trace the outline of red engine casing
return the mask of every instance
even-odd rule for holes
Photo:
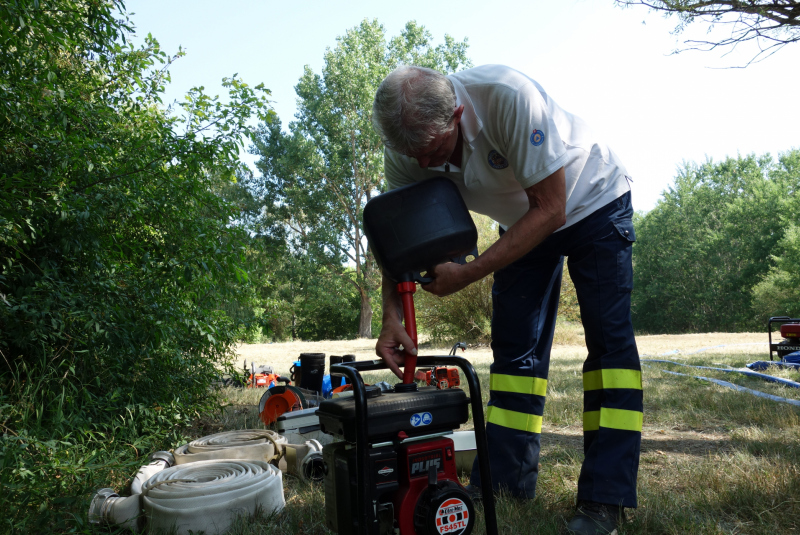
[[[780,326],[780,332],[783,337],[792,341],[797,340],[800,336],[800,324],[787,323]]]
[[[400,486],[397,492],[394,505],[397,512],[396,517],[399,523],[400,533],[418,535],[415,529],[414,522],[415,511],[421,494],[428,488],[428,471],[431,463],[438,464],[437,477],[438,481],[449,480],[461,486],[458,479],[455,458],[455,450],[452,439],[442,438],[415,443],[402,444],[398,449],[398,465]],[[468,520],[465,515],[464,521]]]

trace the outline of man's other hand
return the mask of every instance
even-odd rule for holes
[[[440,297],[443,297],[454,293],[462,289],[474,281],[466,275],[465,265],[454,263],[444,263],[436,266],[426,274],[434,279],[432,282],[422,285],[422,289]]]

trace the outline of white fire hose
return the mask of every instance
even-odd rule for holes
[[[259,459],[273,463],[277,463],[278,467],[290,474],[307,480],[322,481],[322,444],[316,440],[309,440],[301,444],[287,444],[287,438],[270,430],[243,430],[219,433],[198,439],[174,450],[175,464],[179,465],[200,460],[225,459]]]
[[[176,464],[175,459],[172,453],[164,451],[159,451],[150,456],[151,462],[141,467],[135,476],[131,483],[131,494],[141,494],[144,483],[155,474]]]
[[[286,443],[286,439],[277,433],[269,430],[240,430],[219,433],[201,438],[179,447],[174,451],[175,463],[179,465],[191,462],[216,459],[256,459],[271,462],[279,459],[283,454],[283,447]]]
[[[265,512],[281,510],[284,504],[281,469],[306,480],[319,481],[323,479],[322,445],[317,440],[309,440],[302,445],[286,444],[286,438],[270,430],[245,430],[220,433],[198,439],[176,449],[174,453],[158,452],[152,455],[150,463],[139,469],[131,484],[131,497],[121,497],[110,488],[99,489],[90,503],[89,523],[117,525],[139,532],[146,518],[149,529],[170,529],[174,524],[180,534],[201,530],[211,533],[223,532],[238,514],[253,514],[259,505]],[[252,480],[258,480],[263,487],[263,492],[251,489]],[[268,463],[278,463],[278,468]]]
[[[283,493],[282,474],[278,468],[264,461],[212,460],[180,465],[165,470],[150,478],[143,487],[142,501],[149,528],[153,531],[177,528],[178,535],[204,530],[207,534],[225,532],[238,516],[251,515],[260,508],[266,515],[282,510],[285,504]]]
[[[322,444],[316,440],[308,440],[303,445],[291,444],[284,445],[284,454],[278,465],[280,469],[284,470],[290,474],[309,481],[319,482],[324,479],[324,464],[322,454]]]
[[[268,514],[282,510],[285,504],[283,495],[282,474],[278,468],[264,461],[223,460],[211,460],[184,464],[165,469],[149,478],[142,487],[142,493],[123,498],[119,497],[112,489],[102,489],[94,496],[90,510],[90,522],[117,525],[139,532],[142,527],[141,514],[143,509],[149,530],[176,530],[177,535],[185,535],[191,532],[203,531],[208,534],[222,533],[229,528],[238,515],[253,515],[258,508]]]

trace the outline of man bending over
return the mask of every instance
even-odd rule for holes
[[[642,425],[642,390],[640,364],[630,317],[633,230],[629,179],[621,160],[577,117],[560,108],[538,83],[512,68],[490,64],[446,76],[430,69],[408,66],[398,68],[385,79],[376,93],[372,119],[385,144],[385,174],[390,189],[441,175],[456,183],[468,207],[499,222],[500,238],[474,261],[463,265],[448,262],[431,270],[434,281],[422,288],[438,296],[449,295],[494,272],[490,393],[486,416],[492,478],[495,490],[503,488],[516,497],[533,498],[537,481],[541,431],[550,355],[556,321],[564,256],[577,293],[588,353],[583,369],[584,401],[584,459],[578,483],[577,510],[568,527],[572,534],[610,534],[623,519],[623,508],[637,507],[636,488]],[[376,347],[376,352],[399,377],[404,348],[414,348],[402,325],[402,307],[393,282],[383,279],[383,325]],[[481,486],[477,465],[471,474],[471,485]]]

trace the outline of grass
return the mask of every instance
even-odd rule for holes
[[[638,486],[640,507],[631,513],[620,534],[779,534],[800,532],[800,408],[730,390],[704,380],[665,374],[661,369],[719,379],[786,398],[800,400],[800,391],[738,374],[688,368],[671,364],[654,363],[642,370],[645,393],[645,418]],[[582,388],[581,367],[586,350],[574,344],[554,347],[542,437],[541,468],[536,500],[522,501],[501,494],[496,498],[499,533],[540,534],[563,534],[572,511],[582,457]],[[642,358],[662,358],[685,364],[721,367],[740,367],[748,362],[767,359],[762,347],[752,345],[764,336],[712,335],[638,338]],[[233,535],[268,534],[322,535],[331,533],[325,526],[323,487],[284,476],[286,508],[276,515],[243,519],[229,532]],[[215,419],[202,422],[197,431],[206,434],[232,429],[263,428],[256,410],[263,389],[225,389],[227,404]],[[488,397],[489,358],[484,347],[463,354],[472,360],[481,379],[484,402]],[[296,345],[289,350],[273,347],[274,353],[292,360],[297,353],[321,348]],[[361,352],[342,347],[326,353],[358,353],[359,360],[372,357],[368,344]],[[766,373],[794,380],[800,379],[798,372],[772,369]],[[367,382],[392,379],[386,372],[367,375]],[[479,511],[475,533],[484,533],[483,514]],[[428,348],[422,354],[442,354],[447,351]]]

